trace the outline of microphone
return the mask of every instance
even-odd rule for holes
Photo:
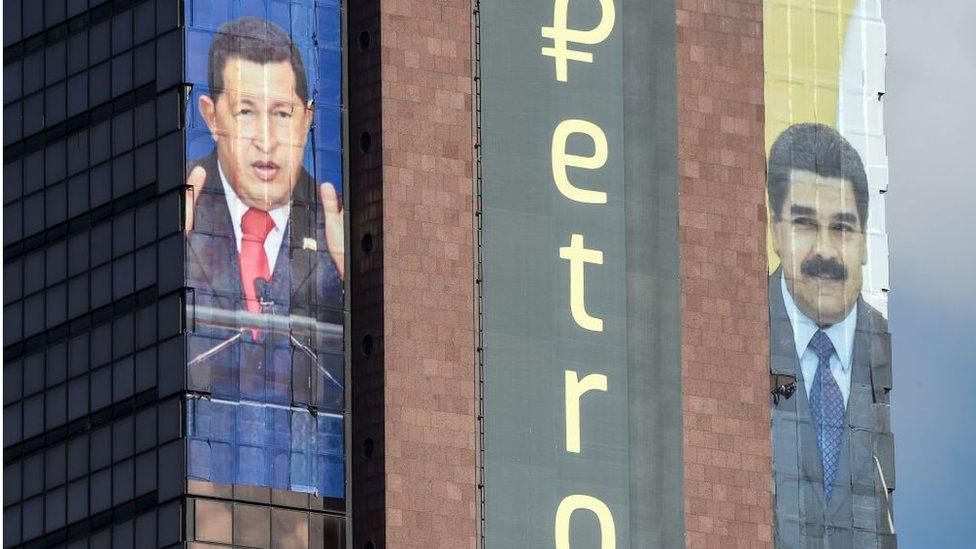
[[[795,378],[788,383],[781,384],[773,389],[772,392],[774,405],[779,405],[779,397],[782,396],[786,399],[791,398],[796,389],[796,383]]]
[[[271,281],[264,278],[256,278],[254,282],[256,292],[258,299],[262,306],[269,305],[273,305],[271,285]]]

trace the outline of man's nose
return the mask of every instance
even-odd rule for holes
[[[826,259],[831,259],[839,257],[842,252],[842,243],[838,242],[832,233],[829,225],[824,225],[818,230],[816,246],[816,253]]]
[[[261,116],[259,120],[256,130],[252,138],[253,143],[261,152],[268,153],[272,152],[277,146],[279,142],[275,125],[268,116]]]

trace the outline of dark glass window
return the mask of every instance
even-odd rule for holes
[[[66,86],[64,82],[60,82],[49,87],[45,91],[45,125],[49,127],[54,126],[64,121],[66,117]]]
[[[48,85],[66,78],[66,51],[67,41],[61,41],[50,45],[46,48],[45,55],[45,80]]]
[[[3,170],[3,200],[5,204],[14,201],[22,196],[23,188],[23,164],[22,160],[15,160],[15,161],[5,164]]]
[[[3,288],[4,303],[9,303],[22,297],[23,291],[23,281],[22,277],[23,267],[23,261],[19,259],[5,263],[4,267]]]
[[[102,367],[92,373],[91,378],[90,393],[91,411],[97,411],[107,406],[112,403],[111,395],[112,385],[111,367]]]
[[[155,7],[154,2],[143,2],[135,7],[133,11],[134,27],[134,40],[136,44],[141,43],[155,36]]]
[[[29,136],[41,131],[44,127],[44,93],[38,92],[26,98],[23,103],[23,132],[25,136]]]
[[[156,465],[156,454],[153,450],[137,456],[136,461],[136,480],[135,484],[136,492],[135,496],[138,497],[146,494],[156,489],[156,476],[157,472]]]
[[[44,521],[43,502],[43,497],[37,497],[26,502],[23,507],[23,531],[24,539],[31,539],[40,536],[43,532]]]
[[[105,469],[91,475],[90,480],[90,510],[92,514],[98,513],[107,509],[111,506],[112,500],[112,492],[111,488],[112,474],[112,469]]]
[[[45,0],[45,7],[44,11],[46,27],[51,27],[63,21],[66,16],[66,9],[65,0]]]
[[[4,220],[3,224],[4,230],[4,245],[19,241],[22,237],[22,210],[23,204],[19,201],[4,207]]]
[[[72,74],[87,68],[88,63],[88,32],[86,30],[70,35],[67,41],[68,45],[67,52],[67,73]]]
[[[68,174],[74,174],[87,169],[89,165],[89,132],[85,129],[67,136],[67,152]],[[68,87],[73,89],[73,86]]]
[[[89,298],[90,294],[89,287],[89,274],[85,273],[69,280],[68,307],[68,318],[74,318],[88,311],[89,309]]]
[[[134,461],[130,459],[118,464],[113,467],[113,505],[117,505],[133,498],[134,488]]]
[[[138,88],[153,81],[155,77],[155,42],[148,42],[135,49],[134,54],[134,86]]]
[[[66,116],[71,117],[81,113],[88,109],[88,72],[83,72],[69,78],[67,88],[67,105]],[[87,152],[84,153],[87,157]]]
[[[114,363],[113,368],[113,400],[118,402],[133,396],[134,392],[134,366],[132,357],[128,357]]]
[[[112,453],[111,434],[111,426],[104,426],[92,431],[90,441],[90,462],[89,467],[92,472],[103,468],[111,464]],[[105,384],[110,387],[110,383]]]
[[[27,155],[24,160],[24,194],[28,195],[43,188],[45,183],[44,168],[44,151],[40,150]]]
[[[22,384],[23,380],[22,369],[22,361],[6,361],[3,366],[4,376],[3,381],[4,405],[9,404],[22,398]]]
[[[62,182],[50,187],[45,190],[45,204],[46,226],[51,227],[63,222],[67,219],[67,183]]]
[[[25,337],[30,337],[42,331],[45,325],[45,303],[44,294],[40,293],[28,298],[24,301],[24,333]]]
[[[24,498],[26,499],[38,494],[43,490],[44,484],[44,455],[40,452],[29,456],[23,460],[23,469],[22,467]]]
[[[81,480],[68,484],[67,497],[68,506],[67,519],[70,524],[84,518],[88,515],[88,505],[89,501],[88,494],[88,478],[84,476]]]
[[[44,208],[44,192],[38,192],[27,197],[24,201],[24,209],[26,214],[23,219],[24,223],[24,232],[25,236],[30,236],[43,230],[45,221]]]
[[[46,267],[45,271],[46,277],[46,284],[51,285],[62,281],[66,278],[67,272],[67,246],[65,240],[60,240],[46,248]]]
[[[84,172],[72,177],[68,182],[68,217],[73,218],[89,209],[89,185],[88,172]],[[85,264],[85,269],[87,269],[87,259],[88,255],[86,249],[84,257]]]
[[[22,477],[22,461],[15,461],[4,465],[3,489],[4,499],[4,503],[8,504],[20,501],[21,497]]]
[[[141,452],[153,448],[156,444],[156,407],[149,407],[137,413],[135,419],[135,452]]]
[[[140,392],[156,386],[156,359],[155,348],[150,348],[136,355],[136,393]]]
[[[94,226],[91,233],[91,265],[100,265],[110,260],[112,256],[112,225],[108,221]]]
[[[22,65],[22,61],[17,61],[4,66],[3,77],[4,102],[9,102],[20,98],[23,83],[21,71]]]
[[[156,235],[156,204],[153,202],[141,206],[136,210],[135,217],[135,246],[143,246],[155,241]],[[141,169],[143,165],[141,160],[136,160]],[[139,150],[148,150],[147,146]],[[137,151],[137,159],[140,159],[140,155]],[[155,155],[153,154],[153,162]]]
[[[44,377],[46,368],[45,367],[44,352],[32,354],[24,358],[24,395],[28,396],[36,393],[42,390],[45,386]]]
[[[46,319],[46,327],[51,328],[65,322],[67,313],[67,284],[62,283],[48,289],[46,293],[46,307],[45,311]]]
[[[26,96],[39,90],[43,87],[44,81],[43,50],[39,50],[28,55],[23,58],[23,79],[24,95]]]
[[[134,188],[133,165],[133,155],[131,152],[114,159],[112,163],[113,178],[112,185],[113,198],[119,198],[131,192]]]
[[[45,493],[45,532],[51,532],[65,525],[66,513],[66,489],[63,487]]]
[[[92,271],[91,280],[91,304],[92,308],[97,308],[109,304],[112,299],[112,264],[107,264],[96,268]]]
[[[66,482],[66,446],[63,444],[59,444],[52,447],[45,452],[45,486],[47,490],[62,485]]]
[[[112,59],[112,96],[116,97],[132,89],[132,81],[133,77],[132,66],[132,52],[127,52]]]
[[[117,54],[132,47],[132,10],[127,10],[113,17],[112,26],[112,48],[113,54]]]
[[[69,375],[74,376],[84,373],[89,369],[89,338],[87,332],[74,337],[69,340],[68,347]]]
[[[89,442],[88,435],[83,434],[68,441],[68,458],[67,462],[68,474],[68,480],[73,480],[88,474],[89,468]]]
[[[67,345],[64,341],[48,348],[46,366],[46,382],[48,387],[62,383],[66,379],[67,369]]]
[[[93,107],[101,104],[109,100],[111,95],[110,93],[112,88],[110,74],[111,70],[111,66],[110,62],[105,62],[94,67],[89,70],[89,105]]]
[[[44,394],[39,394],[24,401],[24,413],[23,417],[24,429],[23,436],[26,439],[39,435],[44,431]]]
[[[68,420],[72,421],[88,414],[88,380],[86,376],[71,380],[68,384]]]
[[[114,299],[119,299],[134,292],[134,273],[135,269],[134,258],[134,254],[130,254],[113,262],[113,293]]]
[[[66,389],[66,385],[61,385],[47,391],[46,396],[46,429],[50,430],[60,426],[66,423],[67,404]]]
[[[103,61],[110,56],[110,22],[106,21],[89,28],[89,63],[94,64]]]
[[[150,286],[156,282],[156,274],[157,270],[156,263],[156,248],[154,244],[141,249],[136,254],[136,289],[139,290]]]

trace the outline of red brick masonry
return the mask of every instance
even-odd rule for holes
[[[682,274],[684,421],[686,546],[691,547],[772,547],[772,491],[769,400],[768,329],[764,194],[765,160],[764,154],[762,0],[677,0],[680,210],[679,215]]]
[[[378,548],[473,548],[478,540],[476,374],[474,294],[472,66],[471,3],[467,0],[367,0],[350,5],[350,89],[362,94],[358,85],[366,83],[377,102],[367,106],[379,119],[360,111],[350,123],[351,148],[357,147],[361,128],[373,127],[372,152],[351,157],[353,192],[365,193],[353,201],[362,211],[352,212],[353,275],[371,277],[353,288],[354,350],[365,333],[374,332],[374,351],[368,359],[356,352],[353,369],[363,364],[364,384],[383,393],[381,410],[366,392],[354,400],[354,453],[367,433],[383,438],[370,461],[358,456],[354,492],[355,548],[372,539]],[[371,27],[375,50],[354,61],[360,27]],[[360,249],[360,239],[369,226],[381,242],[366,258]],[[367,157],[382,155],[378,174]],[[370,320],[355,320],[361,309]],[[357,70],[361,71],[355,88],[352,81]],[[350,97],[350,112],[358,98]]]

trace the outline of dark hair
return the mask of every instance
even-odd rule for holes
[[[295,77],[295,92],[301,100],[306,102],[309,100],[307,78],[300,53],[293,43],[289,34],[273,22],[263,19],[251,17],[244,17],[223,24],[217,31],[210,47],[208,63],[208,76],[211,93],[215,99],[224,89],[224,71],[227,61],[233,57],[262,64],[286,61],[290,61]]]
[[[851,182],[862,230],[867,223],[869,192],[867,178],[860,156],[850,143],[834,129],[826,125],[813,123],[803,123],[790,126],[775,141],[769,154],[768,178],[768,194],[773,216],[779,219],[790,189],[792,170],[808,171],[825,177],[844,179]]]

